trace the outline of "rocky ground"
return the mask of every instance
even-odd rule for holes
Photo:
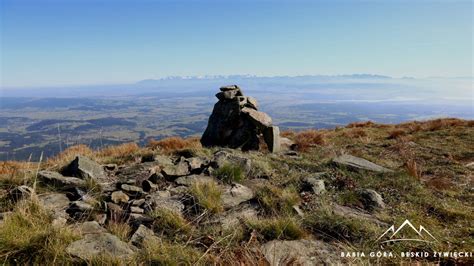
[[[401,258],[401,251],[457,251],[472,252],[474,248],[474,192],[473,188],[474,146],[474,121],[447,119],[395,125],[381,125],[370,123],[357,123],[333,130],[327,130],[281,133],[287,138],[280,153],[269,153],[265,146],[256,151],[245,152],[223,148],[203,148],[196,139],[169,138],[141,148],[131,143],[94,152],[85,146],[73,147],[44,162],[0,162],[0,259],[7,264],[146,264],[317,265],[321,264],[426,262],[437,263],[474,263],[473,257],[451,258]],[[383,244],[376,239],[393,224],[399,225],[408,218],[415,226],[422,225],[434,235],[436,241]],[[370,251],[393,252],[393,257],[370,258]],[[366,252],[365,257],[341,256],[341,252]]]

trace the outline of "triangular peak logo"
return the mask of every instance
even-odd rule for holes
[[[393,225],[386,230],[382,235],[377,238],[377,241],[385,240],[380,243],[383,243],[406,241],[431,242],[438,241],[424,226],[420,225],[418,229],[407,219],[397,228]],[[401,230],[406,228],[413,232],[416,237],[405,237],[401,235]]]

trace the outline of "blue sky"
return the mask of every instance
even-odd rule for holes
[[[472,76],[473,8],[471,1],[186,1],[57,0],[1,0],[1,86],[32,86],[134,82],[143,79],[164,77],[171,75],[248,74],[269,76],[282,75],[372,73],[394,76]]]

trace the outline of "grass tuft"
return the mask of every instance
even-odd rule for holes
[[[287,240],[293,240],[302,238],[306,234],[300,224],[296,219],[288,217],[276,217],[274,218],[259,219],[255,219],[247,220],[245,223],[248,229],[254,230],[260,234],[263,238],[263,239],[268,241],[276,239]]]
[[[173,235],[179,232],[188,234],[191,230],[191,225],[179,214],[174,211],[164,208],[160,208],[162,209],[157,209],[150,213],[150,215],[154,220],[153,225],[154,231],[159,230],[170,235]]]
[[[194,199],[197,205],[207,210],[212,213],[218,213],[223,211],[223,207],[222,205],[221,198],[222,192],[218,185],[215,181],[205,181],[203,182],[197,182],[193,183],[190,189],[190,193]]]
[[[213,172],[213,175],[217,178],[225,182],[226,183],[240,182],[245,178],[244,173],[244,171],[240,165],[224,164],[226,165],[224,165]]]

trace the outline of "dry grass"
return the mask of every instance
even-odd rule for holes
[[[173,235],[177,233],[189,233],[192,229],[190,224],[185,220],[181,214],[171,210],[164,208],[160,208],[150,213],[150,215],[154,220],[153,225],[154,231],[161,231],[166,234]]]
[[[165,138],[157,141],[155,140],[150,140],[147,146],[153,149],[158,149],[163,152],[165,153],[169,153],[180,150],[187,149],[198,149],[202,148],[201,144],[200,143],[200,139],[196,137],[186,138],[186,139],[179,137],[168,137],[170,138]]]
[[[409,174],[410,175],[420,180],[422,176],[422,172],[421,168],[416,162],[414,159],[410,159],[405,163],[405,167],[407,171]]]
[[[76,156],[81,155],[86,156],[92,159],[95,159],[95,155],[94,151],[87,146],[82,144],[80,145],[72,146],[55,156],[48,159],[45,164],[46,168],[57,170],[64,166],[73,160]]]
[[[202,182],[194,182],[190,189],[190,192],[195,201],[197,205],[208,211],[212,213],[218,213],[223,211],[223,207],[222,205],[221,198],[222,192],[218,185],[216,181],[206,181]]]
[[[388,138],[391,139],[397,139],[407,134],[407,132],[405,130],[396,128],[396,129],[391,130],[389,133],[389,134]]]
[[[321,131],[310,129],[311,130],[300,131],[302,132],[294,133],[291,137],[295,142],[296,146],[299,151],[305,151],[309,150],[309,148],[319,145],[323,145],[326,143],[325,134]],[[285,135],[289,137],[290,137],[291,133],[286,133]]]
[[[376,124],[374,122],[370,121],[366,121],[362,122],[356,122],[350,123],[345,127],[350,128],[359,128],[372,127]]]
[[[128,241],[129,237],[131,234],[132,230],[131,226],[127,223],[123,222],[118,222],[112,221],[108,223],[106,227],[110,233],[114,234],[115,235],[123,241],[126,242]]]
[[[125,143],[123,144],[114,146],[110,146],[100,150],[96,153],[97,158],[98,157],[121,157],[133,155],[135,153],[140,150],[140,147],[135,143]]]
[[[79,235],[73,231],[70,227],[66,226],[59,227],[52,224],[52,218],[49,212],[45,211],[38,203],[35,199],[29,199],[18,203],[12,213],[0,225],[0,260],[4,263],[8,264],[31,265],[39,264],[46,265],[61,264],[72,261],[72,258],[66,254],[65,250],[68,244],[78,239]]]
[[[349,138],[356,138],[367,137],[367,133],[363,128],[359,127],[356,127],[348,131],[344,132],[344,136],[345,136]]]
[[[34,171],[37,167],[37,163],[29,162],[8,161],[0,162],[0,185],[13,185],[15,186],[27,184],[30,181],[34,174]]]
[[[248,228],[257,231],[263,239],[268,241],[276,239],[294,240],[302,238],[305,234],[300,222],[293,218],[287,217],[274,217],[276,218],[257,219],[247,220],[245,223]]]
[[[141,261],[146,265],[194,265],[198,264],[198,260],[202,265],[206,265],[206,258],[203,253],[199,250],[186,245],[187,244],[174,243],[170,242],[163,238],[159,239],[152,238],[150,239],[145,239],[143,246],[144,247],[141,251],[139,255]]]

